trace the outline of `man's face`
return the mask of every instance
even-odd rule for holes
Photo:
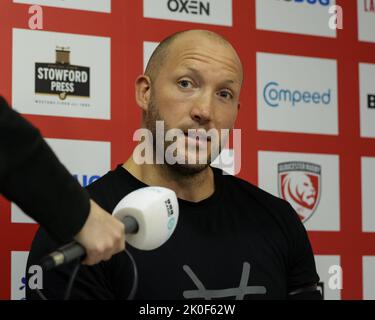
[[[186,135],[189,129],[218,130],[219,138],[222,129],[232,129],[237,115],[240,90],[242,81],[242,67],[233,49],[215,40],[209,39],[195,35],[187,35],[174,41],[170,48],[169,53],[155,80],[152,84],[150,101],[146,115],[146,127],[154,132],[156,120],[164,120],[165,130],[172,129],[181,129]],[[196,173],[206,168],[211,162],[211,150],[217,150],[216,155],[220,149],[220,143],[208,140],[205,150],[208,160],[206,164],[193,163],[187,165],[188,153],[197,151],[202,145],[186,137],[184,142],[186,159],[185,164],[177,164],[172,166],[181,173]],[[196,148],[187,148],[188,143]],[[165,144],[165,149],[173,142]]]

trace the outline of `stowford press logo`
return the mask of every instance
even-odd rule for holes
[[[319,203],[321,192],[321,166],[316,164],[304,162],[299,162],[286,162],[278,164],[278,178],[279,196],[290,203],[292,207],[296,210],[302,222],[306,222],[314,213]]]
[[[35,63],[35,94],[47,94],[58,95],[61,100],[65,100],[68,96],[85,97],[90,98],[90,68],[88,67],[73,65],[70,64],[70,48],[58,47],[56,49],[56,63]]]

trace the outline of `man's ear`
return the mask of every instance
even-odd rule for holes
[[[240,110],[241,103],[239,102],[238,101],[237,109]]]
[[[151,93],[151,80],[149,76],[143,75],[141,75],[137,77],[135,84],[135,91],[136,101],[138,105],[142,110],[146,112],[148,109]]]

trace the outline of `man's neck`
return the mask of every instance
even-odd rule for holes
[[[134,162],[133,157],[131,157],[122,165],[126,170],[136,178],[146,184],[152,186],[160,186],[169,188],[175,191],[178,198],[193,202],[198,202],[207,198],[213,194],[215,189],[214,182],[214,175],[212,169],[208,167],[197,174],[185,175],[180,174],[166,165],[156,164],[145,164],[139,165]]]

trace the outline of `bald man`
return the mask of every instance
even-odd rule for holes
[[[233,129],[239,109],[239,97],[243,79],[243,69],[241,61],[233,46],[220,35],[206,30],[191,30],[177,33],[162,41],[153,54],[143,75],[136,79],[136,101],[142,111],[142,128],[150,131],[152,139],[142,142],[152,153],[153,162],[140,163],[141,157],[137,148],[126,162],[91,185],[88,189],[93,199],[110,212],[125,195],[141,187],[157,185],[173,189],[179,198],[180,216],[175,232],[166,244],[154,251],[143,251],[127,246],[137,262],[139,275],[139,287],[134,299],[322,299],[317,287],[318,279],[312,250],[305,230],[297,215],[288,203],[269,194],[241,179],[227,175],[210,165],[222,147],[223,143],[205,135],[206,145],[189,134],[191,130],[199,132],[222,132]],[[131,288],[133,275],[130,261],[125,254],[119,254],[109,261],[93,267],[84,267],[78,275],[72,294],[72,299],[126,299]],[[70,266],[46,275],[44,286],[44,294],[57,299],[62,298],[66,280],[71,271]],[[54,245],[41,229],[34,240],[29,263],[33,263],[40,256],[54,249]],[[159,135],[157,121],[163,122],[164,134],[176,129],[183,133],[175,139],[159,143],[155,137]],[[182,161],[170,162],[167,155],[174,142],[179,147],[174,154]],[[188,161],[197,150],[202,151],[208,161]],[[38,297],[29,289],[26,298],[31,299]]]

